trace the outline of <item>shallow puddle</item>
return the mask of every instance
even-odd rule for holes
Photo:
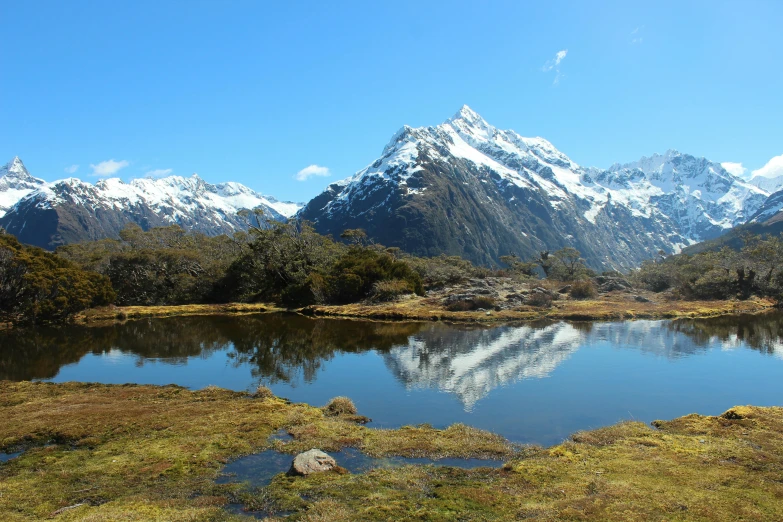
[[[286,472],[290,469],[294,456],[273,450],[268,450],[259,453],[243,457],[227,464],[222,470],[222,474],[216,482],[222,484],[239,482],[248,484],[253,487],[263,487],[269,484],[275,475]],[[500,468],[503,464],[503,460],[446,458],[437,460],[426,458],[387,457],[377,458],[370,457],[353,448],[346,448],[341,451],[329,454],[336,460],[338,465],[347,469],[352,473],[362,473],[372,469],[396,467],[412,464],[417,465],[431,465],[457,467],[465,469],[484,467]]]
[[[4,463],[9,461],[21,455],[24,452],[17,452],[15,453],[0,453],[0,463]]]
[[[221,476],[215,482],[219,484],[244,483],[253,488],[267,487],[276,475],[287,472],[290,468],[295,455],[282,453],[274,450],[268,450],[259,453],[246,456],[229,463],[223,468]],[[374,469],[396,467],[413,464],[457,467],[465,469],[484,467],[499,468],[504,464],[502,460],[449,458],[439,459],[394,457],[372,458],[353,448],[346,448],[339,452],[329,453],[339,465],[354,473],[362,473]],[[262,519],[273,514],[266,511],[246,511],[243,505],[239,503],[225,505],[226,510],[232,513],[247,515]],[[274,512],[275,516],[285,516],[285,513]],[[279,437],[283,434],[279,432],[272,437]]]

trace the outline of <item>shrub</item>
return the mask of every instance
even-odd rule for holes
[[[392,301],[400,296],[412,293],[411,285],[407,281],[399,279],[394,279],[392,280],[380,281],[374,282],[372,290],[372,296],[375,300],[382,301]]]
[[[484,267],[477,267],[469,261],[456,256],[448,256],[444,255],[427,258],[407,257],[402,260],[419,274],[426,288],[435,288],[462,283],[470,278],[486,278],[491,271]]]
[[[477,296],[470,299],[455,301],[446,306],[446,310],[459,312],[460,311],[471,311],[481,309],[495,309],[496,303],[493,298],[486,296]]]
[[[330,416],[347,415],[354,415],[357,413],[357,409],[353,402],[349,397],[339,396],[330,400],[328,404],[324,408],[325,413]]]
[[[665,291],[673,287],[676,283],[676,270],[673,269],[672,263],[657,263],[650,261],[645,261],[639,269],[631,274],[631,278],[634,283],[646,289],[657,293]]]
[[[536,292],[529,296],[525,303],[531,306],[543,308],[548,308],[552,306],[553,298],[549,294],[542,292]]]
[[[495,306],[495,301],[493,298],[486,296],[478,296],[472,299],[473,309],[493,309]]]
[[[338,259],[331,269],[326,279],[329,287],[329,300],[336,303],[347,303],[359,301],[369,296],[373,290],[375,283],[383,281],[403,281],[409,286],[410,290],[418,294],[423,294],[423,286],[421,278],[408,264],[397,260],[387,253],[368,248],[354,246]]]
[[[259,385],[254,394],[254,397],[263,400],[273,398],[275,397],[272,391],[268,387],[263,385]]]
[[[570,289],[569,294],[572,298],[579,299],[586,299],[595,297],[597,293],[596,289],[592,282],[593,281],[586,280],[584,281],[577,281],[572,284]]]
[[[108,278],[97,273],[84,270],[75,264],[39,248],[24,246],[13,236],[0,233],[0,318],[13,322],[28,323],[61,322],[67,320],[74,314],[87,308],[109,304],[113,301],[115,295]]]

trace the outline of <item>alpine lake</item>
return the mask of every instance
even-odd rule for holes
[[[546,322],[488,327],[462,324],[382,322],[311,318],[294,314],[277,313],[240,316],[179,317],[134,320],[107,326],[44,328],[6,331],[0,334],[0,379],[63,382],[71,381],[109,383],[174,384],[196,390],[211,385],[239,391],[253,391],[260,385],[268,386],[275,395],[318,406],[339,395],[353,399],[359,413],[373,419],[367,426],[386,428],[423,424],[441,428],[458,422],[496,433],[515,443],[556,445],[576,431],[592,429],[628,420],[647,422],[695,413],[715,416],[735,405],[773,406],[783,403],[783,313],[667,321],[579,322]]]

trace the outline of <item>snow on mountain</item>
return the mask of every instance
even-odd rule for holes
[[[127,183],[118,178],[112,178],[101,180],[94,185],[76,178],[69,178],[46,184],[27,195],[27,199],[36,200],[36,204],[42,208],[50,208],[58,204],[68,202],[94,207],[100,205],[121,209],[140,204],[145,204],[158,211],[173,224],[197,209],[210,209],[219,215],[232,216],[242,209],[255,209],[260,208],[266,210],[272,218],[280,220],[295,213],[301,205],[290,203],[282,203],[272,198],[259,194],[240,184],[231,182],[214,185],[208,184],[195,173],[191,177],[171,176],[158,179],[147,178],[135,179]]]
[[[771,195],[751,218],[749,223],[760,224],[766,223],[768,222],[783,212],[783,190],[779,190]]]
[[[331,185],[303,209],[299,215],[314,222],[320,232],[338,234],[341,228],[362,227],[382,243],[427,255],[435,254],[433,244],[452,254],[464,255],[478,262],[496,261],[504,253],[530,254],[567,245],[578,246],[594,267],[609,266],[611,258],[621,265],[630,266],[662,249],[671,252],[715,236],[747,220],[767,198],[768,192],[740,179],[715,162],[673,151],[603,170],[581,167],[545,139],[522,137],[513,131],[496,129],[466,105],[456,114],[438,126],[417,128],[405,126],[394,135],[379,159],[346,180]],[[445,234],[448,226],[451,234],[459,236],[456,242],[438,236],[440,229]],[[434,243],[422,237],[422,228],[438,238]],[[436,197],[450,202],[448,206],[434,202]],[[478,233],[489,238],[475,238]]]
[[[760,169],[753,171],[752,176],[749,183],[769,192],[773,193],[783,189],[783,155],[773,157],[773,158]]]
[[[3,170],[7,173],[0,178],[0,202],[7,201],[13,205],[0,220],[0,224],[26,242],[48,248],[69,242],[113,236],[128,222],[134,222],[145,228],[175,224],[208,234],[230,233],[248,227],[245,219],[237,215],[240,209],[261,210],[267,218],[280,221],[296,213],[301,205],[289,202],[282,202],[254,191],[238,183],[230,182],[213,185],[206,182],[195,174],[189,177],[172,176],[156,179],[149,178],[135,179],[127,183],[117,178],[104,179],[92,184],[76,178],[69,178],[49,183],[30,177],[17,157]]]
[[[27,170],[20,158],[18,156],[0,169],[0,218],[18,201],[31,192],[45,185],[43,180],[32,177]]]
[[[612,198],[620,198],[633,208],[646,215],[653,211],[661,212],[674,221],[682,234],[692,242],[699,242],[747,221],[768,196],[767,192],[731,174],[719,163],[669,150],[664,155],[655,154],[635,162],[622,165],[615,165],[595,178],[612,190]]]

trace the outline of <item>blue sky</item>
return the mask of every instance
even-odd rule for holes
[[[605,167],[671,148],[719,161],[741,162],[750,172],[783,152],[783,1],[685,2],[329,2],[16,1],[0,0],[4,42],[0,45],[0,163],[19,155],[33,175],[52,180],[73,175],[91,181],[113,173],[126,179],[151,173],[198,174],[210,182],[237,181],[282,199],[307,200],[333,180],[345,178],[374,160],[398,127],[440,124],[466,103],[499,128],[511,128],[525,136],[544,136],[579,164]]]

